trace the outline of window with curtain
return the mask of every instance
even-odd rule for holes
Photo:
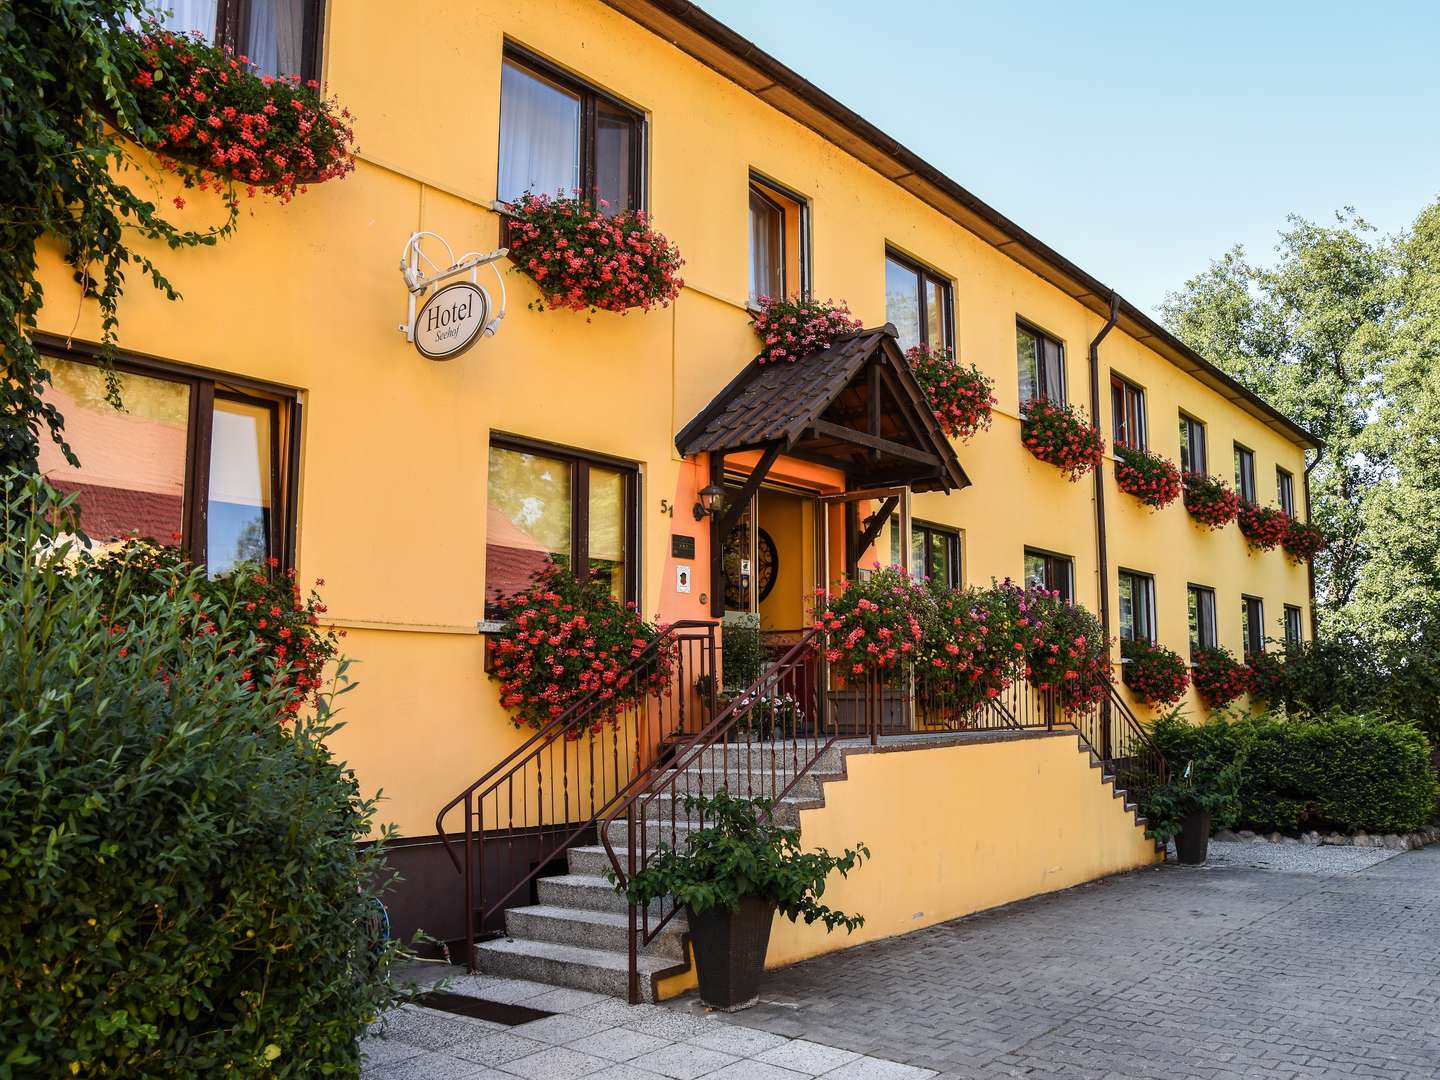
[[[1251,596],[1242,596],[1242,624],[1244,631],[1244,651],[1246,655],[1257,654],[1265,651],[1263,599]]]
[[[950,283],[927,269],[891,251],[886,252],[886,319],[896,327],[901,348],[907,350],[921,344],[935,350],[953,349],[953,316]]]
[[[1037,399],[1044,399],[1063,403],[1066,399],[1064,371],[1064,348],[1060,342],[1026,325],[1017,324],[1017,348],[1020,404]]]
[[[1192,654],[1201,649],[1215,648],[1217,641],[1215,591],[1211,588],[1192,584],[1188,586],[1188,611],[1190,647]]]
[[[1207,473],[1208,465],[1206,451],[1206,433],[1204,423],[1181,412],[1179,419],[1180,447],[1181,466],[1182,472]]]
[[[54,378],[45,396],[64,414],[66,437],[82,464],[73,468],[48,439],[41,446],[40,469],[58,489],[77,494],[82,529],[100,549],[136,536],[183,548],[192,561],[217,575],[244,561],[286,560],[288,464],[294,452],[294,401],[289,395],[229,386],[221,379],[123,367],[117,371],[125,410],[117,411],[106,402],[104,372],[84,360],[46,357]]]
[[[1256,499],[1256,480],[1254,452],[1240,444],[1236,443],[1234,447],[1235,471],[1235,484],[1237,493],[1246,501],[1253,503]]]
[[[1126,380],[1111,373],[1112,415],[1115,444],[1143,451],[1146,447],[1144,391]]]
[[[578,192],[609,214],[640,208],[643,121],[639,114],[603,94],[534,59],[510,51],[502,62],[499,161],[497,199],[510,203],[528,191],[552,195]]]
[[[1277,467],[1276,471],[1277,489],[1277,500],[1280,507],[1287,515],[1293,518],[1295,514],[1294,485],[1293,475],[1285,469]]]
[[[1058,593],[1061,599],[1070,602],[1074,600],[1073,585],[1073,562],[1070,557],[1026,548],[1024,555],[1024,579],[1027,586],[1034,586]]]
[[[253,69],[261,74],[275,76],[298,74],[305,79],[319,79],[315,45],[323,26],[323,0],[165,0],[152,6],[151,11],[166,28],[182,33],[198,32],[210,41],[227,46],[237,55],[244,55]]]
[[[635,600],[636,471],[556,449],[498,440],[491,443],[488,469],[485,565],[486,617],[497,615],[496,601],[524,590],[533,576],[553,562],[565,567],[577,576],[601,579],[615,600]]]
[[[1152,576],[1122,569],[1119,573],[1119,623],[1121,639],[1154,642],[1156,637],[1154,581]]]

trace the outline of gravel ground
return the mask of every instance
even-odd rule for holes
[[[1342,846],[1323,846],[1262,842],[1224,842],[1212,840],[1209,845],[1207,866],[1186,869],[1203,870],[1209,868],[1245,868],[1327,876],[1360,871],[1401,854],[1399,850]],[[1175,860],[1173,842],[1166,858]]]

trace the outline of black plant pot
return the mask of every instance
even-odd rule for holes
[[[1181,822],[1181,826],[1175,837],[1177,856],[1180,863],[1188,865],[1200,865],[1206,863],[1211,826],[1211,816],[1208,811],[1196,810],[1185,815]]]
[[[738,909],[732,912],[720,906],[699,914],[686,910],[694,950],[701,1000],[710,1007],[727,1011],[743,1009],[755,1003],[764,966],[775,908],[775,903],[755,896],[741,898]]]

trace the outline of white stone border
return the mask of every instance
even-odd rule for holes
[[[1262,843],[1319,846],[1345,846],[1408,850],[1417,849],[1440,841],[1440,824],[1431,824],[1409,834],[1368,834],[1362,831],[1349,835],[1333,832],[1324,834],[1313,830],[1296,837],[1274,832],[1266,834],[1245,830],[1238,831],[1222,830],[1213,834],[1212,840],[1219,842]]]

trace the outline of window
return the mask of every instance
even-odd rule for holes
[[[1237,492],[1244,501],[1256,502],[1256,484],[1254,452],[1236,442],[1234,447],[1235,467],[1235,484]]]
[[[1112,373],[1111,380],[1112,409],[1114,432],[1114,443],[1142,451],[1146,446],[1144,391],[1126,380]]]
[[[640,208],[644,119],[630,108],[528,57],[508,52],[502,67],[498,199],[509,203],[528,191],[551,194],[580,191],[610,213]]]
[[[891,251],[886,252],[886,319],[897,328],[899,346],[905,351],[921,343],[934,350],[953,349],[953,321],[950,283],[928,270]]]
[[[53,383],[44,396],[65,416],[65,436],[82,464],[78,469],[69,465],[49,439],[41,443],[40,467],[57,489],[77,494],[82,529],[101,548],[136,534],[166,545],[180,545],[192,561],[217,575],[246,560],[261,562],[272,557],[291,564],[289,497],[295,483],[294,435],[298,405],[285,393],[234,385],[208,376],[123,365],[117,371],[125,411],[117,411],[105,401],[105,374],[98,366],[78,360],[47,356]]]
[[[299,74],[304,80],[319,79],[319,48],[323,27],[323,0],[165,0],[153,5],[151,13],[158,15],[162,26],[181,33],[200,32],[207,40],[229,47],[235,54],[247,56],[252,68],[261,74],[273,76]]]
[[[1154,582],[1151,576],[1122,569],[1119,573],[1119,605],[1120,635],[1122,639],[1149,641],[1155,641],[1155,613]]]
[[[1181,468],[1183,472],[1206,474],[1208,469],[1205,425],[1200,421],[1181,412],[1179,419]]]
[[[533,575],[551,561],[570,567],[577,577],[598,576],[606,582],[613,597],[626,602],[636,600],[637,472],[632,466],[517,440],[497,439],[491,442],[488,472],[485,569],[487,618],[495,614],[495,600],[524,590]]]
[[[1039,398],[1060,402],[1066,401],[1064,370],[1064,348],[1061,343],[1037,330],[1017,323],[1017,345],[1020,399],[1021,404]]]
[[[961,539],[959,533],[954,530],[912,520],[910,563],[911,576],[918,581],[931,579],[951,587],[961,584]],[[891,566],[900,566],[900,524],[898,516],[891,516],[890,523]]]
[[[1189,643],[1192,654],[1199,650],[1213,648],[1217,645],[1216,611],[1215,592],[1211,588],[1192,584],[1188,586]]]
[[[1059,594],[1060,598],[1068,602],[1073,600],[1073,563],[1069,557],[1027,548],[1024,554],[1024,579],[1027,586],[1038,586]]]
[[[1293,475],[1285,469],[1277,467],[1276,471],[1277,481],[1277,500],[1280,507],[1287,515],[1293,518],[1295,514]]]
[[[757,308],[762,297],[777,298],[808,294],[808,204],[800,196],[752,175],[749,187],[749,304]]]
[[[1260,598],[1249,596],[1242,596],[1242,623],[1244,635],[1244,651],[1247,656],[1263,652],[1265,646],[1263,626],[1263,602]]]
[[[1301,644],[1303,640],[1302,610],[1299,606],[1284,605],[1284,638],[1287,646]]]

